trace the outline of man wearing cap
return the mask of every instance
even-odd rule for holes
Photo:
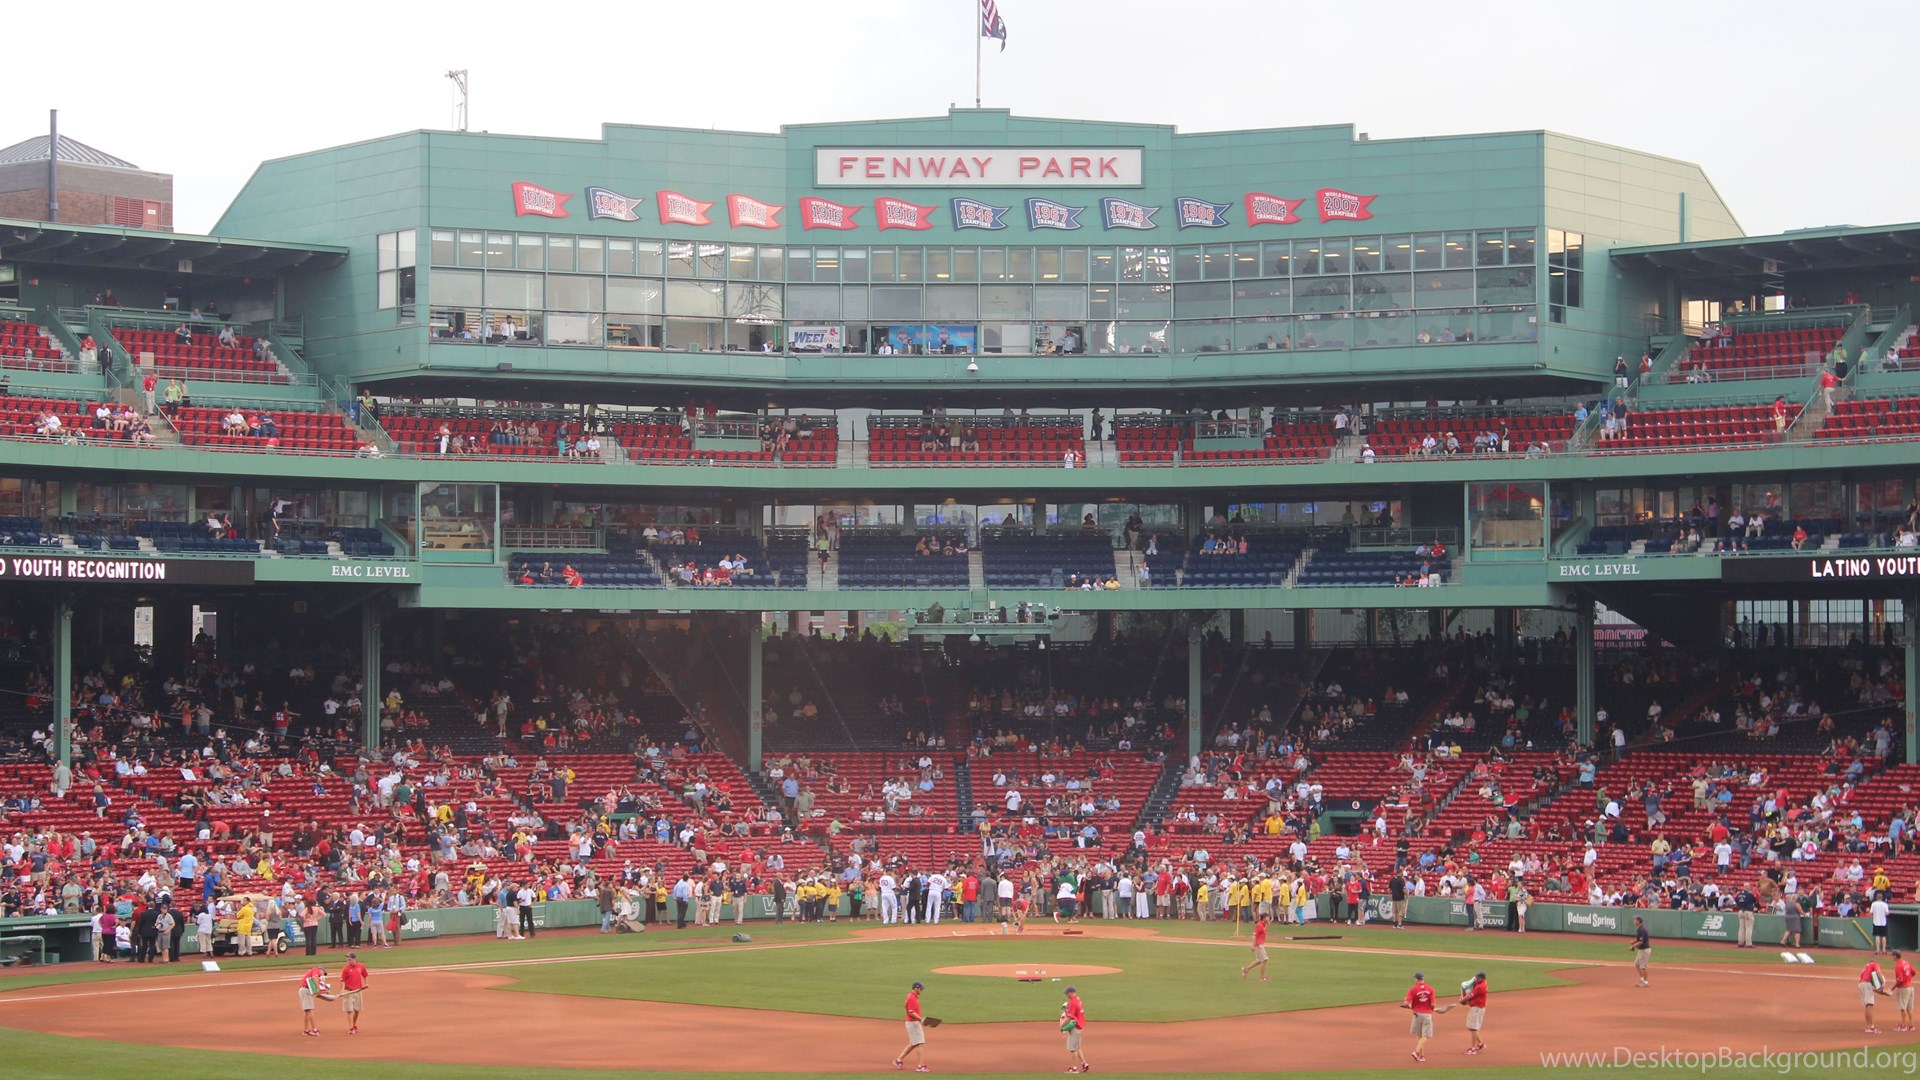
[[[904,1003],[905,1026],[907,1039],[905,1047],[892,1063],[896,1069],[904,1069],[906,1060],[910,1056],[915,1060],[915,1072],[930,1072],[925,1063],[923,1049],[925,1041],[924,1026],[924,1016],[920,1002],[920,995],[924,987],[922,982],[914,981]]]
[[[1479,971],[1462,990],[1461,1002],[1468,1007],[1466,1026],[1469,1034],[1470,1046],[1464,1053],[1471,1055],[1482,1053],[1485,1045],[1480,1034],[1483,1025],[1488,994],[1487,977],[1485,971]]]
[[[1410,1033],[1416,1036],[1416,1043],[1411,1055],[1414,1060],[1422,1062],[1426,1060],[1423,1053],[1425,1045],[1432,1036],[1435,995],[1432,987],[1424,981],[1424,973],[1416,972],[1413,976],[1413,983],[1399,1007],[1411,1010]]]
[[[1066,999],[1061,1008],[1061,1030],[1066,1034],[1066,1049],[1070,1056],[1069,1073],[1090,1073],[1090,1065],[1082,1054],[1082,1037],[1086,1021],[1084,1006],[1075,987],[1068,985],[1065,989]]]
[[[309,969],[300,980],[298,992],[301,1006],[303,1011],[304,1035],[317,1037],[321,1034],[314,1018],[314,1002],[316,997],[326,995],[328,990],[325,966],[316,966]]]
[[[341,974],[344,993],[342,999],[343,1009],[349,1022],[348,1035],[358,1034],[358,1022],[362,1009],[362,992],[367,984],[368,970],[357,958],[357,952],[349,951],[346,955],[346,963]]]

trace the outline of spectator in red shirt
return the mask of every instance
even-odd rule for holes
[[[924,988],[923,983],[916,981],[912,985],[904,1003],[904,1011],[907,1040],[905,1049],[897,1056],[893,1064],[896,1069],[903,1069],[907,1058],[911,1056],[916,1064],[915,1072],[930,1072],[924,1061],[924,1016],[920,1001],[920,993]]]
[[[1900,1014],[1897,1031],[1910,1032],[1915,1031],[1914,998],[1914,982],[1916,970],[1912,964],[1904,959],[1903,954],[1897,950],[1892,953],[1894,960],[1894,983],[1896,1004]]]
[[[1466,1052],[1470,1055],[1481,1053],[1485,1046],[1480,1034],[1483,1025],[1488,993],[1486,972],[1477,972],[1471,983],[1462,992],[1461,1002],[1469,1008],[1466,1025],[1470,1039],[1470,1045]]]
[[[1090,1072],[1090,1066],[1082,1053],[1082,1036],[1086,1021],[1084,1006],[1074,986],[1068,986],[1065,991],[1066,1000],[1062,1007],[1061,1027],[1066,1036],[1066,1047],[1072,1063],[1067,1072]]]
[[[1425,982],[1423,973],[1417,972],[1413,976],[1414,982],[1401,1003],[1401,1007],[1411,1011],[1410,1033],[1416,1036],[1416,1043],[1411,1055],[1415,1061],[1425,1062],[1424,1047],[1432,1036],[1435,995],[1433,988]]]
[[[1874,999],[1876,995],[1890,996],[1882,984],[1882,976],[1880,967],[1877,961],[1869,960],[1862,969],[1858,982],[1860,999],[1863,1005],[1866,1024],[1865,1033],[1876,1034],[1880,1032],[1874,1022]]]
[[[1252,958],[1248,965],[1242,967],[1240,976],[1244,979],[1252,968],[1257,967],[1261,970],[1261,981],[1269,981],[1267,973],[1268,955],[1266,944],[1268,933],[1268,917],[1263,911],[1257,918],[1253,929],[1252,944]]]
[[[342,1005],[349,1021],[348,1035],[358,1034],[358,1022],[362,1008],[362,993],[368,982],[368,970],[357,958],[357,953],[350,951],[346,957],[346,963],[341,972],[344,993]]]

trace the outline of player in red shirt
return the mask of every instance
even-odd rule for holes
[[[1066,1072],[1073,1073],[1090,1072],[1090,1065],[1082,1055],[1082,1034],[1086,1024],[1086,1016],[1083,1004],[1074,986],[1068,986],[1065,991],[1066,1000],[1062,1007],[1061,1027],[1066,1036],[1066,1047],[1072,1063]]]
[[[1423,1051],[1433,1032],[1433,1016],[1435,1012],[1435,994],[1433,988],[1425,982],[1423,973],[1415,972],[1413,985],[1406,994],[1400,1006],[1411,1011],[1413,1015],[1410,1024],[1410,1033],[1416,1036],[1416,1043],[1411,1055],[1415,1061],[1425,1062]]]
[[[1894,961],[1894,995],[1900,1014],[1900,1022],[1897,1031],[1910,1032],[1915,1030],[1914,996],[1915,967],[1904,959],[1902,952],[1896,950],[1892,954]]]
[[[1890,996],[1884,987],[1881,969],[1877,961],[1869,960],[1862,969],[1858,983],[1860,999],[1863,1005],[1866,1025],[1865,1033],[1876,1034],[1881,1032],[1874,1023],[1874,999],[1875,995]]]
[[[317,1037],[321,1034],[314,1018],[314,1003],[316,998],[323,1000],[332,1000],[332,995],[328,992],[327,973],[325,967],[315,966],[307,971],[299,982],[299,998],[303,1012],[304,1034]]]
[[[1466,1024],[1470,1039],[1470,1046],[1464,1053],[1471,1055],[1484,1051],[1484,1043],[1480,1034],[1483,1024],[1488,995],[1487,974],[1481,970],[1462,991],[1461,1001],[1469,1010]]]
[[[904,1069],[906,1057],[913,1057],[916,1064],[915,1072],[930,1072],[925,1062],[923,1050],[925,1039],[923,1022],[924,1016],[920,1001],[920,994],[924,987],[922,982],[914,981],[904,1003],[904,1012],[907,1037],[906,1047],[893,1062],[895,1069]]]
[[[1268,933],[1268,916],[1263,912],[1258,915],[1254,925],[1252,939],[1252,958],[1248,965],[1242,967],[1240,976],[1244,979],[1252,968],[1257,967],[1261,970],[1261,981],[1269,981],[1267,973],[1268,955],[1266,944]]]

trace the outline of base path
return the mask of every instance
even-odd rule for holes
[[[378,972],[368,991],[362,1035],[348,1037],[337,1004],[318,1008],[323,1038],[302,1037],[294,973],[264,983],[258,970],[40,988],[0,995],[0,1026],[116,1042],[345,1060],[455,1063],[508,1070],[526,1066],[644,1070],[888,1073],[903,1036],[899,1022],[742,1009],[495,991],[512,982],[512,971],[426,970]],[[1687,1052],[1837,1049],[1920,1041],[1920,1036],[1865,1036],[1853,986],[1831,978],[1794,984],[1748,972],[1656,969],[1653,988],[1636,989],[1629,968],[1591,967],[1564,972],[1571,986],[1502,993],[1496,984],[1484,1035],[1490,1048],[1470,1065],[1538,1067],[1542,1053]],[[1102,1073],[1272,1072],[1283,1063],[1289,1069],[1385,1068],[1409,1064],[1408,1013],[1384,1004],[1163,1024],[1101,1022],[1098,989],[1089,988],[1086,1055]],[[1066,1055],[1052,1015],[1041,1015],[1029,1024],[947,1024],[929,1036],[928,1061],[937,1071],[1032,1072],[1062,1066]],[[1438,1018],[1429,1056],[1434,1066],[1468,1067],[1463,1008]],[[1890,1002],[1880,1022],[1892,1026]]]

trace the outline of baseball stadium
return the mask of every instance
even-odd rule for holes
[[[1373,138],[1347,125],[1209,132],[958,107],[942,115],[789,125],[773,133],[607,124],[596,139],[421,129],[262,161],[207,235],[173,230],[172,179],[53,129],[0,150],[0,1049],[9,1077],[701,1077],[1044,1073],[1539,1076],[1562,1071],[1856,1077],[1920,1069],[1909,952],[1920,947],[1916,618],[1920,618],[1920,223],[1747,234],[1701,165],[1543,130]]]

